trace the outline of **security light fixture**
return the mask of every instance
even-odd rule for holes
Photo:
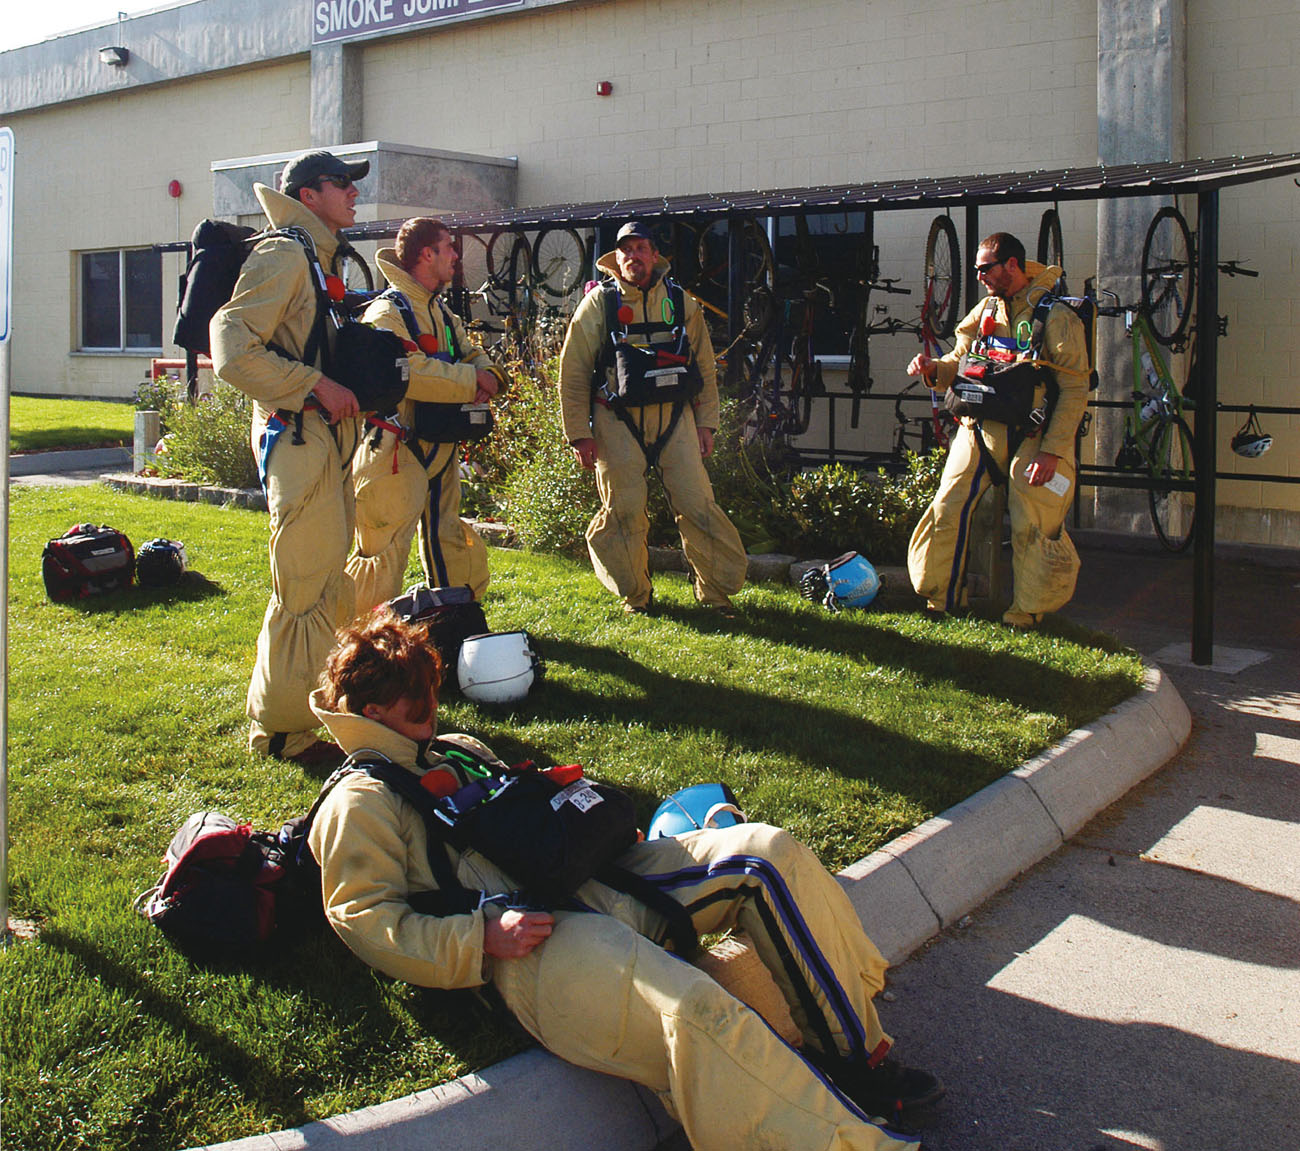
[[[99,58],[102,64],[117,67],[126,66],[130,55],[128,48],[121,46],[107,46],[99,48]]]

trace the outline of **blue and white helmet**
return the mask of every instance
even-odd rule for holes
[[[674,836],[695,830],[733,826],[745,822],[746,818],[730,788],[720,783],[706,783],[689,786],[674,793],[659,806],[651,820],[647,834],[649,840]]]
[[[804,597],[821,603],[832,611],[845,607],[866,608],[876,597],[880,588],[880,579],[873,565],[856,551],[850,551],[824,565],[812,568],[800,580],[800,590]]]

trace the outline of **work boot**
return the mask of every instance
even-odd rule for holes
[[[644,603],[640,604],[635,604],[624,599],[623,606],[624,613],[630,615],[645,616],[652,615],[655,607],[653,589]]]
[[[945,1087],[936,1075],[921,1069],[909,1067],[890,1057],[884,1059],[872,1069],[864,1060],[848,1060],[840,1057],[830,1058],[809,1049],[804,1054],[830,1078],[837,1088],[870,1116],[883,1116],[887,1121],[899,1119],[903,1112],[928,1107],[939,1101],[945,1093]]]
[[[1041,614],[1008,610],[1003,614],[1002,622],[1009,627],[1024,630],[1034,630],[1041,621]]]

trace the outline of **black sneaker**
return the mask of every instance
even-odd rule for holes
[[[815,1061],[842,1092],[869,1115],[895,1119],[904,1112],[928,1107],[939,1101],[945,1093],[945,1087],[936,1075],[920,1069],[909,1067],[889,1057],[885,1058],[874,1068],[869,1068],[864,1061],[829,1060],[817,1053]]]

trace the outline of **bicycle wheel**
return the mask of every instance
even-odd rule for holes
[[[699,235],[697,250],[699,266],[698,285],[724,297],[728,290],[730,273],[730,222],[728,217],[719,217],[710,222]],[[743,283],[747,293],[760,286],[772,287],[773,256],[765,229],[754,218],[746,217],[739,222],[742,232]]]
[[[1158,537],[1164,547],[1175,553],[1184,551],[1192,541],[1194,533],[1195,495],[1193,491],[1171,490],[1152,487],[1149,491],[1151,517]],[[1176,416],[1159,428],[1154,439],[1151,472],[1154,480],[1190,480],[1194,476],[1192,431],[1181,416]]]
[[[532,252],[532,268],[537,284],[554,297],[564,298],[573,293],[583,281],[587,268],[587,248],[578,232],[571,228],[556,226],[541,229],[537,235]]]
[[[1040,223],[1037,246],[1037,260],[1044,265],[1055,265],[1064,269],[1063,238],[1059,214],[1056,208],[1048,208],[1043,212]],[[1054,295],[1068,295],[1064,271],[1053,287]]]
[[[515,248],[520,239],[527,240],[522,234],[506,228],[493,233],[486,245],[486,266],[489,277],[502,285],[511,277]]]
[[[936,339],[950,339],[955,331],[959,301],[961,279],[959,247],[955,226],[950,217],[942,214],[932,221],[925,249],[925,300],[923,321]]]
[[[1182,338],[1191,320],[1195,278],[1192,238],[1184,217],[1175,207],[1165,206],[1155,215],[1147,231],[1143,248],[1141,270],[1142,307],[1158,340],[1165,345],[1174,344]]]
[[[466,292],[475,293],[483,289],[489,278],[488,247],[490,237],[468,232],[459,234],[461,256],[459,270]]]

